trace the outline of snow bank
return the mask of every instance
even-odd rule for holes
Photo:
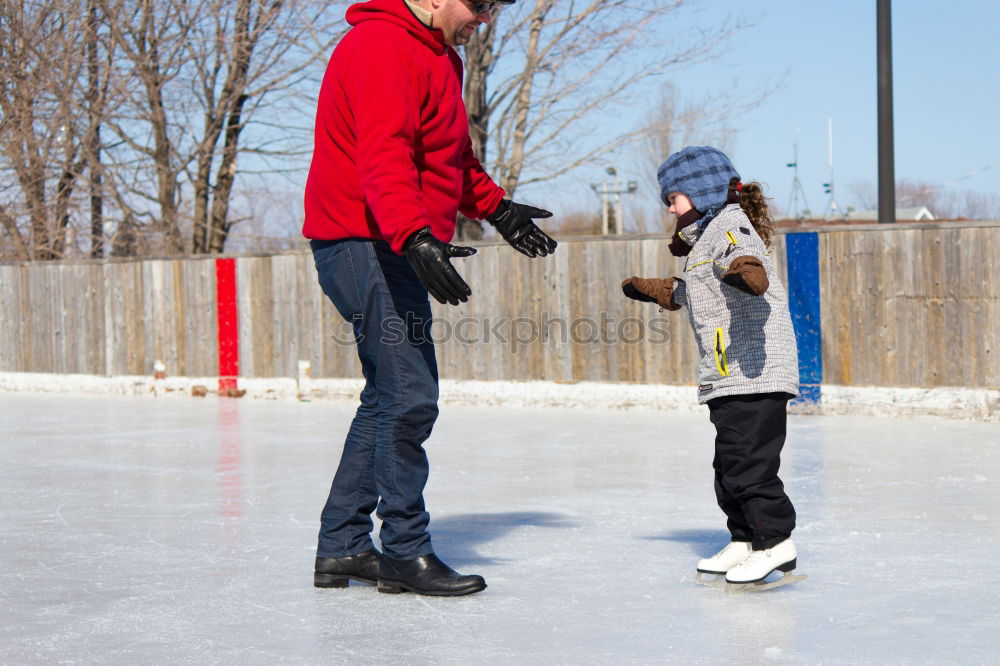
[[[584,382],[570,383],[535,381],[530,382],[441,380],[441,400],[442,404],[535,407],[638,409],[673,411],[695,411],[703,408],[697,405],[695,386]],[[974,389],[958,387],[919,388],[825,386],[821,387],[821,401],[816,405],[793,403],[792,412],[834,415],[859,414],[895,417],[928,416],[984,421],[1000,421],[1000,389]],[[169,398],[218,395],[218,378],[198,378],[176,377],[157,379],[145,376],[120,376],[110,377],[33,373],[0,373],[0,391],[18,392],[102,394]],[[239,389],[250,399],[355,401],[362,388],[361,379],[312,379],[305,367],[298,378],[239,378]]]

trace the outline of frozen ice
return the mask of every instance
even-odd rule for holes
[[[370,585],[334,590],[312,588],[312,566],[319,515],[354,407],[345,403],[0,394],[0,663],[455,664],[995,663],[1000,652],[1000,577],[995,559],[1000,537],[1000,428],[996,423],[793,415],[781,473],[800,516],[795,537],[804,581],[759,594],[733,595],[694,583],[695,562],[726,544],[727,536],[712,490],[712,428],[705,412],[445,406],[428,446],[432,472],[426,494],[436,552],[459,571],[484,574],[490,587],[481,594],[451,599],[379,594]]]

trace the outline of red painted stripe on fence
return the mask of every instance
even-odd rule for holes
[[[238,320],[235,259],[217,259],[216,263],[219,381],[219,395],[225,395],[231,390],[236,391],[239,366]]]

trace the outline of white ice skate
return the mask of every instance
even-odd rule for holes
[[[745,560],[729,570],[725,577],[727,591],[735,593],[766,590],[806,579],[807,575],[797,575],[792,573],[796,566],[796,549],[791,539],[787,539],[768,549],[752,550]],[[782,571],[783,577],[773,582],[766,582],[767,576],[776,571]]]
[[[700,584],[716,587],[722,587],[726,584],[725,576],[728,571],[746,559],[751,551],[751,543],[734,541],[730,543],[718,553],[711,557],[699,560],[697,567],[696,581]]]

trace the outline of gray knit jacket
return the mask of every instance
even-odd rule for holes
[[[687,306],[690,320],[700,351],[698,399],[700,404],[722,396],[784,392],[797,396],[799,387],[797,348],[785,291],[763,242],[738,204],[730,204],[711,221],[694,243],[686,263],[683,279],[677,279],[673,296],[674,303]],[[767,291],[761,296],[751,295],[722,282],[720,277],[729,267],[730,261],[740,256],[756,256],[765,268],[769,283]]]

